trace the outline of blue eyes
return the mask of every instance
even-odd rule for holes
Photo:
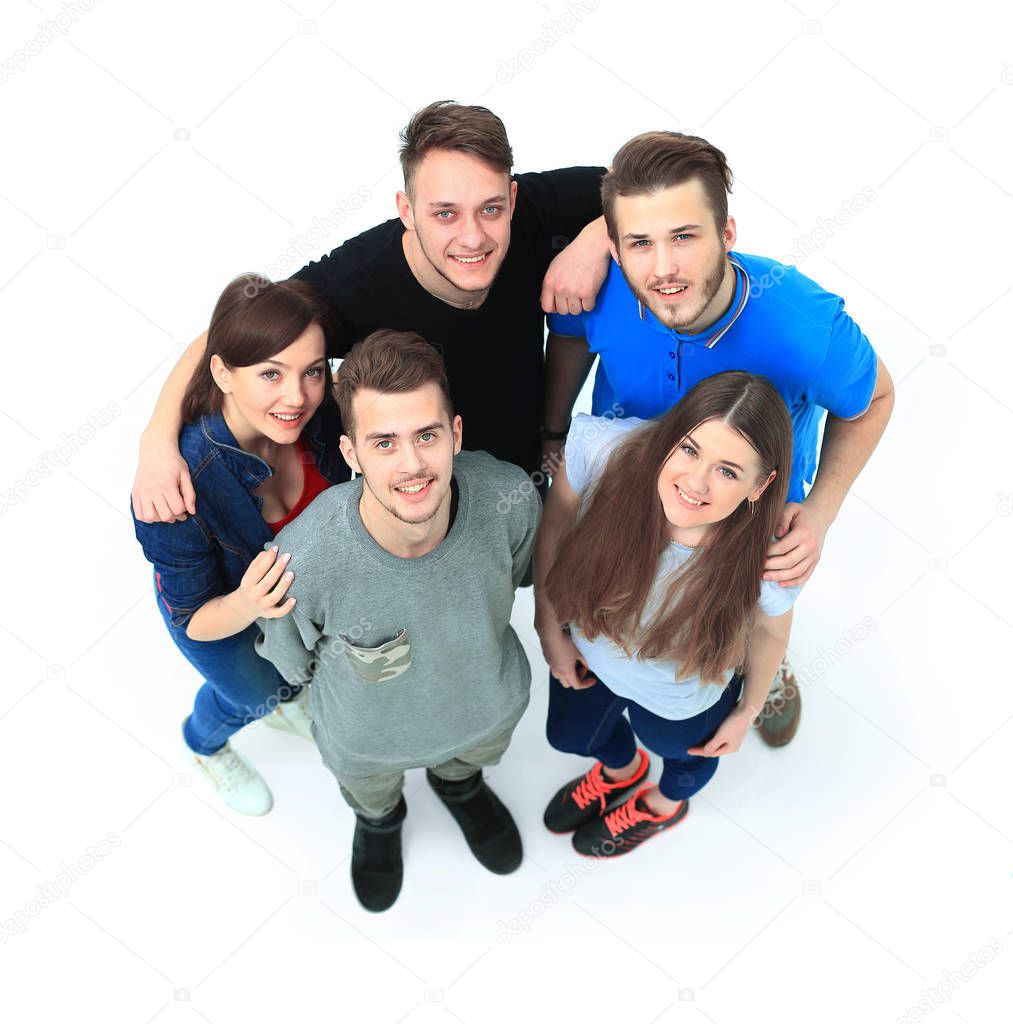
[[[637,239],[632,243],[631,248],[647,248],[652,242],[648,239]],[[694,236],[690,233],[682,233],[672,237],[678,241],[691,240]]]
[[[273,382],[281,378],[278,370],[266,370],[260,374],[261,378],[267,381]],[[321,378],[324,372],[323,368],[319,367],[315,367],[306,371],[306,376],[313,380],[317,380]]]
[[[730,468],[723,466],[719,466],[719,471],[726,479],[737,480],[737,475]],[[698,454],[697,450],[692,445],[684,444],[679,448],[692,458],[696,458]]]
[[[503,207],[497,206],[486,206],[481,212],[489,216],[494,216],[502,212]],[[448,210],[440,210],[435,215],[436,219],[441,219],[448,221],[454,216],[456,211]]]
[[[435,440],[437,435],[430,430],[419,435],[418,441],[423,443],[428,444]],[[387,451],[392,450],[393,441],[389,439],[381,439],[375,446],[378,450]]]

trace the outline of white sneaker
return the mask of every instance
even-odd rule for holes
[[[212,755],[201,755],[187,749],[195,763],[227,806],[240,813],[255,816],[264,815],[272,809],[273,799],[270,789],[259,773],[227,743]]]
[[[308,687],[304,685],[297,696],[290,701],[279,703],[273,711],[260,720],[267,726],[298,735],[313,742],[314,738],[311,730],[312,721],[308,705]]]

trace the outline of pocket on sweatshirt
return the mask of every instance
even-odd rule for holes
[[[390,680],[404,673],[410,667],[412,662],[410,641],[406,630],[402,629],[391,639],[376,647],[365,647],[353,644],[345,634],[338,634],[351,667],[359,677],[368,682],[378,682]]]

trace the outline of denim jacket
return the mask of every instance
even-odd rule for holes
[[[196,495],[196,514],[176,523],[143,523],[134,518],[135,533],[146,557],[154,565],[156,586],[172,629],[184,630],[193,614],[210,599],[236,589],[254,557],[274,538],[262,514],[263,499],[253,493],[274,471],[260,458],[239,448],[221,413],[202,416],[197,423],[185,425],[180,435],[180,453],[187,463]],[[341,430],[336,408],[329,403],[321,407],[305,427],[302,435],[312,451],[321,474],[333,484],[350,480],[350,472],[341,455],[338,442]]]

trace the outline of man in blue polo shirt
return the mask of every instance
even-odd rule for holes
[[[818,563],[826,531],[884,430],[894,402],[891,378],[865,336],[844,310],[844,301],[790,267],[769,259],[734,252],[736,225],[726,210],[731,174],[723,154],[703,139],[671,132],[648,132],[621,147],[602,183],[602,204],[614,261],[592,311],[572,307],[572,315],[550,315],[544,453],[551,460],[553,445],[565,435],[572,405],[596,356],[600,359],[593,392],[592,413],[649,418],[665,412],[702,378],[730,369],[767,375],[784,398],[794,425],[794,457],[788,498],[763,577],[786,586],[804,584]],[[789,742],[798,727],[801,701],[791,670],[783,664],[760,719],[760,734],[773,747]],[[828,414],[822,450],[818,453],[818,430],[825,410]]]

